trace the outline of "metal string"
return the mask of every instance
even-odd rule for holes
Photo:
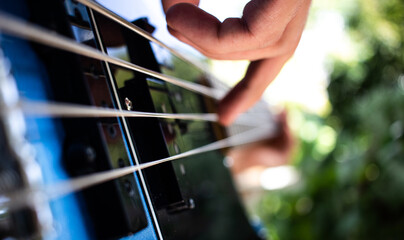
[[[202,72],[207,72],[206,68],[199,63],[188,58],[182,54],[170,47],[154,37],[148,32],[142,29],[113,12],[103,6],[95,1],[91,0],[76,0],[80,3],[108,18],[121,25],[143,37],[148,40],[155,43],[160,46],[166,49],[179,58],[199,68]]]
[[[207,87],[202,85],[190,82],[180,79],[162,74],[139,66],[131,63],[108,55],[98,50],[83,44],[78,43],[66,37],[23,20],[18,19],[10,15],[0,11],[0,30],[16,36],[34,41],[46,45],[85,56],[103,61],[146,74],[151,76],[184,88],[219,100],[224,95],[224,91]]]
[[[31,101],[20,101],[19,104],[24,114],[37,117],[45,116],[62,117],[106,117],[144,117],[161,118],[172,119],[195,120],[199,120],[215,122],[218,121],[218,116],[214,113],[196,114],[198,113],[161,113],[121,110],[110,108],[84,105],[65,103],[47,102]]]
[[[122,177],[140,170],[164,163],[191,156],[215,150],[251,143],[266,139],[274,134],[274,129],[266,127],[258,127],[253,129],[203,146],[169,157],[142,164],[90,174],[88,175],[54,183],[43,187],[39,189],[29,189],[11,194],[6,194],[0,195],[0,209],[17,209],[29,205],[30,198],[25,197],[35,195],[35,194],[43,201],[51,201],[64,196],[87,188],[99,184]]]
[[[20,192],[10,195],[0,195],[0,209],[9,208],[17,208],[29,204],[29,198],[22,197],[29,193],[35,192],[42,199],[49,201],[103,182],[115,179],[125,175],[133,173],[142,169],[178,159],[210,151],[239,145],[258,141],[270,137],[274,132],[274,127],[266,128],[261,127],[221,140],[212,143],[177,155],[151,162],[84,176],[46,186],[37,191],[33,189]],[[218,99],[223,96],[223,92],[211,88],[159,73],[117,58],[111,57],[98,50],[76,42],[68,38],[43,28],[18,19],[7,14],[0,12],[0,30],[13,35],[63,50],[107,62],[151,76],[181,87]],[[48,114],[52,115],[73,117],[75,115],[78,117],[86,111],[89,115],[101,117],[121,116],[173,118],[196,120],[217,121],[217,114],[174,114],[166,114],[126,111],[110,109],[105,109],[96,107],[83,109],[82,106],[75,106],[63,104],[46,104],[47,106],[31,102],[23,102],[22,107],[26,113],[34,114],[36,109],[36,114]],[[77,0],[82,3],[90,5],[91,2],[84,0]],[[158,43],[158,40],[152,40],[165,48],[166,46]],[[92,9],[97,10],[94,3]],[[148,36],[149,41],[151,36]]]
[[[167,82],[184,88],[216,99],[220,99],[224,96],[224,92],[219,90],[215,89],[174,77],[157,72],[151,70],[118,58],[112,57],[96,49],[80,43],[78,43],[71,39],[39,26],[29,23],[28,22],[14,17],[4,12],[0,12],[0,30],[9,34],[45,45],[95,59],[103,61],[128,69],[143,73]]]
[[[218,115],[215,113],[164,113],[146,112],[122,110],[111,108],[65,103],[51,102],[47,102],[20,100],[20,101],[17,107],[21,108],[24,114],[28,116],[39,117],[68,117],[72,118],[89,117],[99,118],[112,117],[145,117],[169,119],[194,120],[214,122],[218,122]],[[271,123],[271,119],[265,119],[259,114],[248,113],[240,116],[233,124],[256,127],[265,124],[267,125]],[[7,113],[8,109],[0,108],[1,112]]]

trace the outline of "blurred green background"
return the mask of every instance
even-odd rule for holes
[[[404,0],[391,0],[321,1],[313,2],[309,23],[320,9],[328,8],[336,10],[344,17],[345,30],[354,47],[350,58],[334,56],[329,56],[330,78],[328,92],[330,105],[328,113],[321,116],[307,113],[296,105],[289,106],[289,115],[297,130],[298,146],[292,163],[301,172],[301,179],[298,184],[284,189],[267,192],[257,208],[268,230],[268,239],[404,239],[404,60]]]

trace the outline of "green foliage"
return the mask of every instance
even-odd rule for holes
[[[305,114],[305,122],[314,122],[318,128],[326,126],[338,134],[333,151],[329,154],[325,151],[316,154],[314,150],[318,141],[310,140],[299,135],[301,143],[300,150],[296,157],[296,165],[301,169],[302,181],[292,188],[268,193],[262,201],[263,212],[262,216],[268,227],[269,239],[402,239],[404,235],[404,192],[401,188],[404,184],[404,7],[404,3],[400,0],[379,1],[375,0],[357,0],[349,12],[345,12],[348,33],[357,48],[356,59],[350,60],[333,59],[333,70],[328,91],[332,108],[331,114],[323,119]]]

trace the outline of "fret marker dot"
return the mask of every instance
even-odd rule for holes
[[[125,104],[127,108],[128,111],[131,111],[133,107],[132,102],[132,101],[127,98],[125,98]]]

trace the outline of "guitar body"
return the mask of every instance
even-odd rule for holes
[[[33,204],[12,209],[2,209],[0,215],[0,237],[61,239],[258,239],[245,215],[233,185],[230,173],[224,162],[225,157],[221,151],[213,151],[161,164],[73,193],[49,201],[39,201],[32,199]],[[1,149],[0,180],[6,187],[0,188],[3,194],[36,187],[39,181],[30,181],[32,172],[20,157],[16,157],[15,148],[10,141],[11,136],[7,132],[10,126],[23,129],[26,142],[32,149],[32,163],[40,169],[40,178],[44,186],[87,175],[153,161],[185,152],[218,140],[223,132],[220,126],[209,122],[172,119],[111,117],[107,118],[60,118],[25,116],[23,125],[10,121],[9,116],[2,114],[0,137]],[[1,64],[5,66],[0,78],[4,82],[15,82],[19,98],[28,101],[57,102],[148,112],[167,113],[204,113],[211,110],[215,103],[212,99],[141,73],[4,34],[0,34]],[[42,26],[74,40],[148,69],[201,84],[208,83],[205,73],[187,62],[122,26],[74,1],[44,0],[15,0],[0,2],[1,11]],[[147,13],[143,19],[130,19],[133,23],[151,33],[154,28],[146,21]],[[7,185],[4,176],[11,172],[16,172],[17,186]],[[142,2],[133,0],[138,7],[142,9]]]

